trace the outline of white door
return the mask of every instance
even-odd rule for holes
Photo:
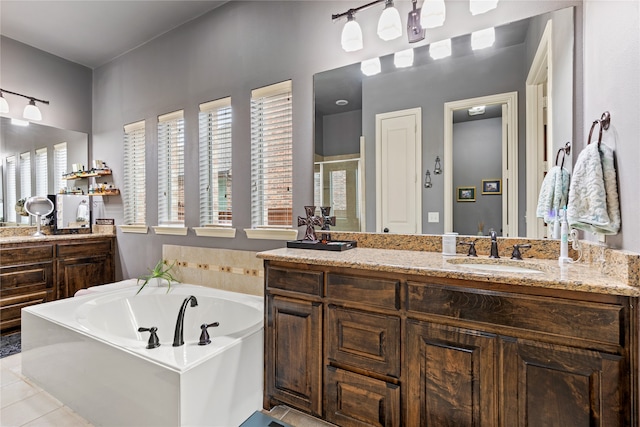
[[[421,167],[421,108],[417,108],[376,115],[376,223],[378,232],[387,232],[401,234],[413,234],[422,232],[420,171]]]

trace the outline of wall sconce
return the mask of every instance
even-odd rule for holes
[[[385,41],[393,40],[402,36],[402,25],[400,15],[397,9],[393,5],[393,0],[385,0],[385,7],[378,21],[377,33],[380,38]]]
[[[362,32],[359,24],[355,21],[354,12],[350,11],[347,14],[347,22],[344,27],[341,36],[341,43],[342,47],[346,52],[350,52],[359,50],[363,48]]]
[[[432,187],[431,176],[429,169],[428,171],[427,169],[425,177],[424,188],[430,188]]]
[[[435,174],[437,175],[442,174],[442,170],[439,156],[436,156],[435,160],[434,173]]]
[[[3,93],[6,93],[22,97],[29,99],[29,104],[25,108],[23,114],[23,119],[38,121],[42,120],[42,115],[39,109],[36,104],[36,102],[42,103],[48,105],[49,101],[39,99],[29,96],[10,91],[4,89],[0,89],[0,113],[4,114],[9,113],[9,105],[6,99],[4,98]]]

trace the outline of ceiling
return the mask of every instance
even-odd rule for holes
[[[227,2],[226,1],[192,0],[133,0],[127,1],[109,0],[0,0],[0,34],[23,43],[93,69],[98,67],[135,48]]]

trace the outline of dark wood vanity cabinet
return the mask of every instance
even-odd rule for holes
[[[265,409],[281,402],[341,426],[529,426],[638,426],[638,298],[446,279],[270,261],[265,261],[267,308],[265,376]]]
[[[0,244],[0,333],[5,334],[20,330],[21,309],[28,306],[72,296],[77,290],[91,286],[113,282],[115,278],[114,260],[115,256],[115,238],[110,236],[106,237],[92,237],[84,239],[54,240],[36,242],[4,243]]]

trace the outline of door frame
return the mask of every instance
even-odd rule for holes
[[[413,193],[415,198],[416,231],[417,235],[422,233],[422,194],[420,182],[420,178],[422,163],[422,131],[421,127],[422,117],[422,110],[419,106],[415,108],[407,109],[377,114],[375,118],[376,124],[375,140],[376,194],[376,232],[382,232],[382,201],[380,196],[382,188],[382,163],[381,154],[382,150],[381,127],[382,120],[410,115],[415,116],[416,130],[415,165],[416,176],[414,180],[414,189]]]
[[[443,169],[444,179],[444,232],[453,232],[453,114],[454,110],[467,109],[479,105],[507,104],[507,118],[503,117],[503,122],[506,118],[507,126],[507,143],[503,144],[502,155],[503,174],[502,178],[503,188],[503,212],[507,212],[506,217],[503,213],[503,235],[513,237],[518,235],[518,102],[517,91],[449,102],[444,104],[444,165]]]

